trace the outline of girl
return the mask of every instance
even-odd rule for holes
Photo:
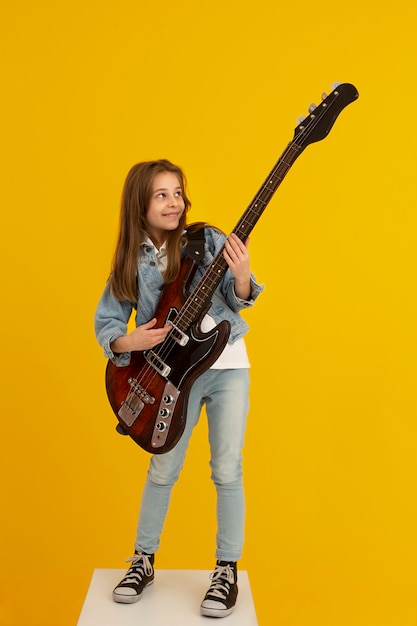
[[[127,560],[133,563],[113,592],[114,602],[135,603],[154,578],[154,555],[158,548],[172,488],[181,471],[190,437],[205,403],[208,420],[212,478],[217,491],[217,541],[215,570],[210,576],[212,583],[201,605],[201,615],[222,617],[230,614],[235,606],[237,595],[237,561],[241,555],[244,531],[244,496],[242,482],[242,451],[248,404],[248,360],[243,336],[249,328],[238,312],[251,305],[262,290],[251,273],[247,246],[233,233],[227,239],[223,233],[212,227],[205,227],[205,258],[199,263],[191,285],[192,290],[216,255],[222,249],[228,268],[212,299],[212,305],[202,324],[202,331],[208,331],[225,318],[232,324],[229,342],[214,365],[198,377],[190,391],[185,431],[177,445],[167,453],[152,456],[142,498],[134,556]],[[106,355],[118,366],[129,364],[131,352],[150,349],[163,342],[172,326],[157,328],[154,314],[162,285],[174,281],[178,273],[182,257],[186,251],[186,232],[187,214],[191,205],[186,192],[184,175],[181,169],[165,159],[135,164],[127,175],[122,197],[120,229],[111,275],[98,305],[95,321],[96,336]],[[127,333],[127,324],[133,309],[136,309],[136,328]]]

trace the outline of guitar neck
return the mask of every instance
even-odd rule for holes
[[[279,186],[295,161],[307,145],[325,138],[329,132],[341,111],[350,103],[358,98],[358,91],[351,83],[338,84],[329,95],[323,94],[323,100],[319,106],[310,111],[310,115],[302,120],[295,130],[294,138],[287,146],[263,184],[235,227],[232,232],[238,236],[242,242],[246,240]],[[224,246],[185,302],[176,319],[176,324],[184,333],[197,320],[208,307],[215,290],[227,270],[228,266],[223,254]]]
[[[257,193],[232,232],[236,234],[242,241],[246,240],[276,191],[291,167],[304,148],[292,141],[288,145]]]
[[[244,242],[251,232],[292,165],[304,149],[293,140],[288,145],[242,216],[232,232],[238,236],[240,240]],[[217,255],[184,304],[175,322],[176,326],[185,332],[190,325],[199,318],[202,313],[208,306],[215,291],[228,268],[228,266],[223,254],[224,247]]]

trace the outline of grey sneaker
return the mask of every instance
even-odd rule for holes
[[[154,560],[154,554],[150,555],[141,553],[137,553],[126,561],[132,563],[125,576],[113,591],[113,601],[120,603],[134,603],[139,600],[145,587],[153,583],[154,579],[154,570],[153,566]]]
[[[236,562],[217,561],[215,571],[210,574],[210,578],[212,583],[201,605],[200,611],[202,616],[217,617],[225,617],[232,613],[236,603],[238,591],[237,580],[237,567]]]

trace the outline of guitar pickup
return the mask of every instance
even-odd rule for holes
[[[172,329],[169,336],[173,338],[180,346],[185,346],[188,342],[189,340],[189,336],[187,335],[171,322],[168,323],[172,326]]]
[[[169,367],[153,350],[149,350],[143,353],[146,360],[160,375],[166,378],[168,377],[171,371],[171,367]]]

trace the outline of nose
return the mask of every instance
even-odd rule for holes
[[[169,199],[169,205],[176,208],[178,199],[175,195],[172,195]]]

